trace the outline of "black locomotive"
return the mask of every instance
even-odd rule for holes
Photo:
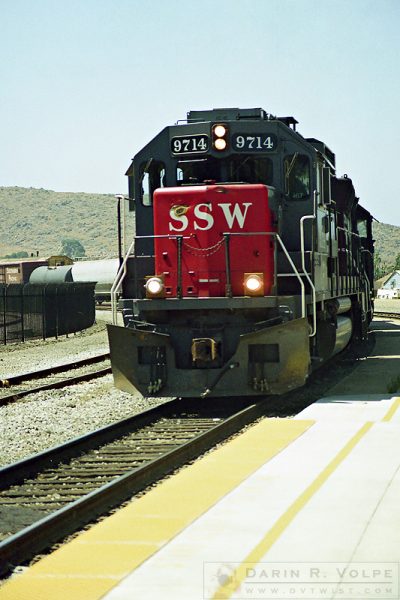
[[[297,121],[292,117],[275,117],[260,109],[230,108],[188,112],[187,120],[165,128],[135,156],[129,169],[129,195],[136,211],[136,235],[120,270],[113,292],[121,291],[124,326],[110,325],[108,329],[112,365],[116,387],[148,396],[200,396],[259,395],[282,393],[305,383],[310,371],[344,348],[352,338],[365,338],[372,315],[373,267],[373,244],[370,213],[360,206],[350,177],[336,177],[334,153],[322,142],[313,138],[304,139],[296,130]]]

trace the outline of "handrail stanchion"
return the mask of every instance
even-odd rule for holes
[[[178,249],[177,256],[177,298],[181,299],[182,297],[182,245],[183,237],[181,236],[177,236],[177,251]]]
[[[117,323],[117,295],[121,287],[122,283],[127,271],[127,261],[130,255],[135,243],[135,238],[134,238],[122,263],[119,268],[110,292],[111,296],[112,312],[112,320],[114,325],[118,324]]]
[[[180,236],[158,235],[159,236],[139,236],[134,238],[118,271],[111,289],[111,295],[113,324],[117,324],[117,295],[121,287],[124,278],[127,272],[127,261],[130,256],[135,243],[136,239],[153,238],[170,238],[174,237],[177,239],[178,253],[177,268],[178,266],[178,282],[177,297],[182,298],[182,247],[184,236]],[[223,234],[225,245],[226,273],[226,296],[232,297],[231,274],[230,247],[230,237],[235,236],[260,235],[272,236],[280,245],[291,267],[301,286],[301,302],[302,318],[306,318],[305,285],[286,248],[279,235],[275,232],[260,232],[238,233],[224,232]],[[275,242],[274,255],[274,286],[277,287],[277,249]]]
[[[314,337],[316,334],[317,325],[316,327],[316,292],[315,287],[307,271],[305,263],[305,245],[304,224],[305,220],[314,220],[316,217],[316,198],[318,192],[314,191],[314,213],[311,215],[307,215],[303,216],[300,220],[300,230],[301,252],[301,257],[302,271],[306,278],[310,286],[312,291],[313,319],[313,327],[312,331],[309,335],[309,337]]]
[[[232,297],[231,273],[230,254],[230,236],[229,232],[224,234],[225,248],[226,273],[226,278],[225,295],[228,297]]]
[[[273,290],[273,294],[276,295],[278,294],[278,287],[277,266],[278,260],[277,245],[277,241],[275,236],[273,236],[274,238],[273,242],[274,246],[274,279]]]
[[[278,234],[273,234],[277,236],[276,237],[284,253],[296,276],[299,281],[301,288],[301,300],[302,314],[302,318],[306,318],[305,292],[305,285],[301,278],[301,277],[296,268],[286,248],[283,243],[283,242]]]

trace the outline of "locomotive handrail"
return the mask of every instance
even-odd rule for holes
[[[152,234],[154,235],[140,236],[135,236],[134,240],[141,239],[150,239],[148,238],[154,239],[165,238],[172,239],[176,239],[180,238],[185,239],[189,239],[193,237],[193,235],[182,236],[178,235],[168,234],[158,234],[156,235]]]
[[[236,236],[238,237],[243,236],[243,237],[251,235],[252,236],[258,236],[256,235],[264,236],[268,235],[277,236],[276,232],[238,232],[234,233],[230,232],[223,232],[222,235],[225,242],[225,246],[227,267],[229,270],[229,275],[227,272],[227,286],[228,284],[228,279],[230,279],[230,267],[229,244],[229,240],[230,236]],[[275,291],[277,288],[277,261],[276,252],[274,252],[274,285]],[[277,246],[274,244],[274,248]],[[229,283],[230,286],[230,280]],[[229,287],[228,290],[229,293]]]
[[[231,272],[230,274],[230,244],[229,246],[230,238],[230,234],[223,234],[223,238],[225,243],[225,252],[226,274],[226,284],[225,288],[226,290],[226,294],[228,297],[232,297]]]
[[[317,325],[316,320],[316,292],[314,284],[311,279],[306,269],[305,260],[305,252],[304,229],[304,222],[307,220],[312,220],[316,219],[316,198],[318,192],[314,191],[314,211],[312,215],[304,215],[300,220],[300,232],[301,254],[301,258],[302,270],[311,288],[312,292],[312,302],[313,310],[312,308],[313,327],[309,337],[314,337],[316,334]]]
[[[130,256],[135,243],[137,239],[161,238],[178,239],[176,238],[189,239],[191,236],[177,236],[165,234],[166,235],[158,235],[136,236],[134,237],[130,246],[118,270],[112,286],[110,292],[111,299],[112,317],[112,321],[115,326],[117,323],[117,295],[121,288],[122,284],[127,272],[127,262]]]
[[[365,270],[364,268],[363,272],[364,278],[364,285],[366,290],[365,295],[365,299],[362,294],[361,296],[362,305],[366,303],[366,299],[369,298],[369,306],[371,309],[371,287],[369,279]],[[362,248],[360,253],[367,253],[371,255],[371,258],[373,258],[373,254],[367,249]],[[364,312],[363,321],[365,321],[366,320],[367,306],[364,306]]]
[[[337,230],[340,230],[345,232],[354,237],[357,237],[360,238],[364,236],[360,236],[360,234],[353,232],[349,229],[345,228],[346,227],[337,226]]]
[[[285,254],[295,274],[299,281],[301,288],[301,298],[302,314],[302,318],[306,318],[306,314],[305,291],[305,285],[301,277],[288,252],[285,247],[283,242],[278,234],[276,233],[276,237],[279,242],[281,247]]]
[[[178,236],[177,239],[177,251],[178,249],[177,256],[177,296],[178,298],[182,298],[182,244],[183,236]]]
[[[269,235],[276,238],[280,245],[300,284],[301,288],[301,296],[302,318],[305,318],[306,314],[305,289],[305,285],[300,275],[289,254],[283,242],[278,233],[274,232],[244,232],[232,233],[228,232],[230,236],[237,236],[260,235]],[[276,276],[276,265],[275,263],[274,274]],[[227,234],[225,231],[223,234],[225,237]]]
[[[112,316],[113,324],[117,324],[117,296],[127,272],[127,262],[137,239],[161,238],[176,239],[178,244],[178,254],[180,254],[179,249],[180,243],[184,239],[190,239],[192,236],[183,236],[166,234],[162,235],[135,236],[118,271],[111,289]],[[305,285],[284,244],[278,233],[274,232],[239,232],[235,233],[229,232],[223,232],[223,236],[225,240],[232,236],[238,237],[241,236],[257,235],[272,236],[277,240],[287,259],[292,269],[300,284],[301,290],[301,306],[302,318],[306,318]],[[277,267],[276,262],[276,253],[274,253],[274,285],[276,286]],[[178,279],[178,289],[180,286],[179,277]],[[229,281],[230,274],[229,272],[227,281]],[[180,256],[177,261],[180,262]]]
[[[369,303],[371,306],[371,292],[370,283],[368,279],[365,275],[364,280],[364,286],[366,291],[365,294],[365,298],[362,294],[361,297],[362,306],[364,303],[364,315],[362,315],[362,320],[365,321],[367,320],[367,307],[366,302],[367,304],[367,298],[369,298]]]
[[[127,271],[126,267],[127,261],[134,246],[135,242],[135,238],[134,238],[127,252],[123,261],[118,270],[112,286],[110,292],[111,299],[112,317],[112,321],[115,326],[117,323],[117,295],[121,287],[123,279],[124,279]]]

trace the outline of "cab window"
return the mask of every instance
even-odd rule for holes
[[[220,161],[212,157],[201,159],[194,161],[182,161],[178,162],[176,176],[178,185],[189,185],[199,183],[203,183],[206,181],[221,181],[220,169],[221,165]]]
[[[160,161],[155,161],[152,159],[146,163],[142,163],[140,167],[141,197],[142,204],[145,206],[151,206],[153,201],[153,194],[156,189],[161,187],[165,187],[165,165]]]
[[[267,158],[256,157],[252,156],[244,156],[243,155],[233,157],[229,160],[228,167],[228,180],[234,182],[259,183],[270,185],[273,183],[273,165],[271,160]]]
[[[310,164],[309,159],[307,156],[295,153],[286,156],[284,159],[284,170],[285,192],[288,197],[294,200],[307,199],[310,194]]]
[[[219,160],[212,157],[195,161],[180,161],[177,166],[177,185],[203,183],[209,181],[222,182],[220,181],[231,182],[262,183],[268,185],[273,184],[273,165],[271,159],[242,155],[233,157],[226,161]]]
[[[367,221],[365,220],[358,220],[357,223],[357,227],[359,236],[365,238],[369,237],[368,236],[368,232]]]

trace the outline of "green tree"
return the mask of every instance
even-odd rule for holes
[[[395,260],[394,269],[395,270],[400,270],[400,254],[398,254]]]
[[[7,255],[5,255],[5,258],[12,258],[10,259],[17,258],[25,258],[29,257],[29,256],[28,252],[24,251],[20,251]]]
[[[68,256],[72,258],[82,257],[85,256],[85,249],[81,242],[76,239],[66,238],[61,241],[61,253]]]
[[[375,250],[374,255],[374,271],[375,279],[379,279],[392,272],[393,268],[389,265],[388,264],[383,262],[380,255],[379,251]]]

